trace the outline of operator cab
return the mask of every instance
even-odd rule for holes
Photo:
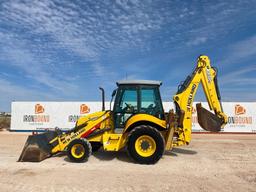
[[[125,80],[127,81],[118,81],[117,84],[118,87],[116,95],[115,100],[113,111],[114,119],[115,132],[122,132],[128,119],[132,116],[136,114],[142,114],[140,113],[152,115],[160,119],[164,119],[164,112],[160,95],[159,88],[162,83],[159,81],[140,80],[136,81],[135,80],[131,81]]]

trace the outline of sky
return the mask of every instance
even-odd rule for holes
[[[118,80],[131,79],[161,80],[163,84],[161,90],[163,101],[170,101],[177,90],[178,84],[186,78],[192,71],[196,64],[196,59],[201,53],[210,56],[212,65],[218,68],[218,75],[219,85],[223,101],[256,101],[256,0],[231,0],[199,1],[191,0],[185,1],[173,0],[108,0],[97,1],[75,0],[0,0],[0,111],[11,111],[11,101],[101,101],[101,95],[97,87],[105,87],[107,100],[110,100],[110,96]],[[196,100],[204,100],[204,95],[199,90]]]

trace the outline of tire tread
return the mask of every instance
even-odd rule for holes
[[[130,157],[136,162],[140,163],[141,164],[154,164],[159,161],[163,154],[165,149],[165,141],[161,133],[155,128],[149,125],[140,125],[131,130],[130,133],[128,135],[127,150],[129,158]],[[141,131],[143,130],[154,135],[161,141],[158,142],[162,142],[159,147],[157,146],[158,150],[154,153],[154,157],[147,158],[139,157],[139,155],[138,154],[134,154],[134,150],[132,148],[134,144],[130,143],[133,136]],[[159,145],[159,144],[160,143],[156,144]]]

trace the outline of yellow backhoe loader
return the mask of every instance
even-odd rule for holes
[[[71,161],[78,162],[83,162],[88,159],[92,151],[96,151],[102,147],[104,151],[117,151],[126,148],[130,157],[137,163],[146,164],[154,164],[161,158],[165,150],[169,150],[177,146],[188,145],[191,140],[192,118],[192,104],[199,84],[202,84],[210,109],[214,114],[202,107],[200,103],[196,105],[198,116],[198,121],[201,127],[208,131],[217,132],[221,130],[227,122],[227,118],[222,109],[217,81],[217,70],[210,65],[210,59],[206,56],[198,56],[197,65],[192,74],[188,76],[184,82],[179,85],[177,93],[173,98],[175,106],[175,110],[170,110],[169,113],[165,113],[162,104],[159,88],[161,85],[161,81],[149,81],[145,80],[135,81],[121,81],[117,82],[117,89],[113,91],[110,106],[114,97],[115,98],[113,110],[105,110],[104,89],[100,88],[102,91],[102,111],[87,115],[82,117],[76,122],[76,126],[69,131],[64,133],[58,129],[40,134],[29,136],[18,161],[22,161],[39,162],[46,158],[61,152],[65,152]]]

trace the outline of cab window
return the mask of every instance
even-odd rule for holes
[[[135,89],[123,89],[122,91],[123,93],[120,101],[119,110],[120,111],[127,113],[133,113],[137,112],[137,90]]]
[[[138,92],[136,87],[132,87],[126,86],[128,87],[123,87],[119,89],[117,97],[117,102],[114,110],[115,128],[116,129],[123,128],[125,124],[125,123],[129,117],[138,112]]]
[[[163,114],[163,110],[161,101],[159,93],[157,88],[151,88],[153,87],[148,88],[146,87],[142,87],[141,90],[141,107],[140,112],[142,113],[146,113],[157,117],[158,118],[162,118]]]

